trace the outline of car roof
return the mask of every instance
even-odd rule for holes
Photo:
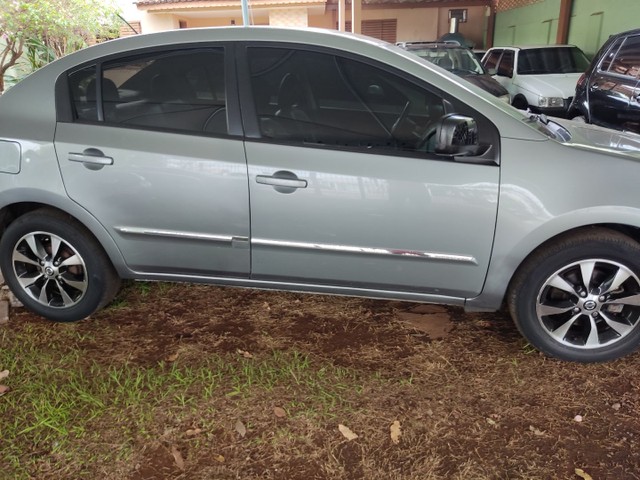
[[[409,51],[414,50],[425,49],[434,49],[465,50],[469,50],[468,48],[460,45],[456,43],[442,42],[413,42],[411,43],[398,43],[397,45]]]
[[[24,79],[0,96],[0,106],[7,114],[0,117],[0,126],[8,137],[20,137],[26,126],[12,120],[11,111],[25,111],[25,101],[29,106],[29,114],[38,119],[56,117],[54,88],[63,83],[56,81],[67,71],[93,65],[97,62],[146,49],[187,46],[210,42],[260,42],[278,44],[292,43],[314,47],[334,49],[372,59],[392,66],[409,75],[414,75],[420,78],[446,78],[448,91],[453,91],[463,101],[475,101],[478,97],[477,93],[469,89],[468,82],[395,45],[363,35],[313,28],[302,29],[252,26],[248,27],[231,26],[183,29],[136,35],[100,43],[65,56],[43,67]],[[33,141],[51,141],[56,122],[51,122],[47,127],[34,130]],[[489,115],[501,110],[492,103],[482,101],[474,103],[476,109]],[[524,129],[516,122],[504,123],[521,135],[527,135],[528,128]],[[504,110],[500,115],[512,116],[512,112]]]
[[[504,49],[519,50],[536,49],[553,48],[557,48],[576,47],[576,45],[568,44],[553,45],[545,44],[541,44],[539,45],[521,45],[505,46],[493,47],[488,50]]]
[[[633,29],[617,33],[610,35],[609,39],[612,38],[624,37],[624,36],[640,34],[640,28],[635,28],[637,29]]]

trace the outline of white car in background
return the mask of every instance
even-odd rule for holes
[[[530,108],[532,112],[566,118],[575,90],[576,84],[581,75],[589,67],[589,61],[586,56],[578,47],[571,45],[545,45],[538,46],[496,47],[489,49],[482,59],[482,64],[489,73],[508,90],[512,106],[524,110]]]

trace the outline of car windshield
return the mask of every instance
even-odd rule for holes
[[[517,69],[518,74],[526,75],[533,74],[583,73],[589,66],[589,61],[583,52],[578,47],[554,47],[546,48],[523,49],[519,53]]]
[[[475,56],[469,49],[460,47],[461,48],[444,47],[435,45],[409,49],[411,52],[447,70],[457,74],[485,74],[484,69]]]

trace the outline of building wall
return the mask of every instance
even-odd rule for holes
[[[588,55],[592,56],[610,35],[626,30],[640,27],[640,0],[613,0],[605,2],[601,0],[574,0],[571,14],[568,37],[568,43],[577,45]],[[494,46],[544,44],[555,44],[557,32],[561,0],[500,0],[498,12],[496,16],[494,42]]]
[[[616,0],[605,2],[601,0],[574,0],[569,35],[569,42],[578,45],[589,55],[593,55],[610,35],[631,29],[640,27],[640,0]]]
[[[554,44],[556,40],[557,30],[561,0],[539,0],[534,3],[528,1],[526,6],[520,7],[498,12],[496,16],[494,39],[494,46],[545,44]]]
[[[397,41],[424,41],[435,40],[449,31],[448,7],[405,8],[363,8],[361,12],[361,20],[374,20],[397,19]],[[186,22],[188,28],[231,25],[233,21],[237,25],[242,25],[241,11],[218,12],[207,17],[186,17],[176,13],[149,12],[137,9],[129,0],[122,0],[128,7],[125,12],[127,20],[141,22],[143,33],[147,33],[178,28],[181,20]],[[310,13],[304,8],[280,8],[250,10],[253,24],[260,25],[310,27],[336,29],[338,11],[327,9],[323,15],[316,10]],[[479,48],[483,48],[487,22],[487,6],[466,7],[468,21],[459,25],[459,32],[474,43]],[[346,20],[350,20],[351,9],[347,8]]]

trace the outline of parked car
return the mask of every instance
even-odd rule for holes
[[[482,64],[509,92],[512,105],[519,109],[525,110],[529,108],[532,112],[561,117],[566,117],[575,90],[575,86],[580,76],[588,67],[589,61],[585,55],[578,47],[570,45],[546,45],[544,46],[498,47],[489,49],[483,58]]]
[[[634,193],[640,170],[640,137],[579,123],[526,115],[458,77],[385,42],[335,32],[268,28],[188,29],[130,37],[100,44],[64,57],[32,74],[0,97],[0,266],[11,291],[32,312],[57,321],[79,321],[108,303],[117,292],[120,279],[183,281],[460,305],[469,310],[497,310],[506,302],[518,327],[531,344],[552,357],[583,362],[610,360],[636,350],[640,344],[640,197]]]
[[[483,49],[473,49],[472,51],[473,53],[476,57],[479,62],[481,62],[487,50]]]
[[[640,29],[620,33],[609,38],[595,56],[586,72],[581,76],[577,83],[573,100],[570,108],[571,116],[587,122],[606,127],[640,133],[640,87],[638,83],[638,78],[640,71]]]
[[[407,50],[459,76],[494,95],[504,101],[509,103],[509,94],[507,90],[487,73],[471,50],[454,42],[448,42],[404,42],[398,43],[398,46]]]

